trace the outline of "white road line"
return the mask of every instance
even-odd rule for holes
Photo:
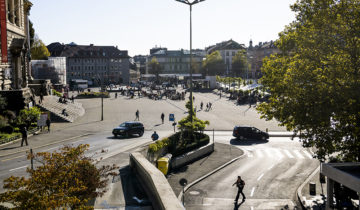
[[[253,206],[251,206],[251,210],[254,210]]]
[[[10,171],[13,171],[24,168],[28,167],[28,165],[26,165],[24,166],[12,169],[8,170]]]
[[[43,151],[47,151],[58,148],[58,146],[54,147],[48,149]]]
[[[288,150],[284,150],[285,154],[290,158],[294,158],[294,157]]]
[[[76,143],[82,141],[84,141],[84,139],[82,139],[78,140],[71,143]]]
[[[254,197],[253,196],[255,190],[255,187],[253,187],[250,194],[250,197]]]
[[[264,173],[260,175],[257,180],[258,181],[263,177]]]
[[[303,157],[300,152],[298,150],[294,150],[294,152],[298,158],[303,159],[304,159],[304,155]]]
[[[313,157],[308,151],[304,150],[303,153],[305,153],[305,155],[309,157],[311,159],[313,159]]]
[[[272,157],[273,155],[269,149],[265,149],[265,153],[266,153],[268,157]]]
[[[275,165],[271,165],[267,170],[271,170],[274,166]]]
[[[276,155],[281,159],[285,156],[277,149],[273,149],[274,152],[275,150]]]
[[[264,156],[261,150],[257,150],[256,152],[259,157],[262,158]]]

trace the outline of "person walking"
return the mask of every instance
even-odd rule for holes
[[[136,116],[135,121],[138,120],[139,122],[139,110],[137,110],[135,114]]]
[[[164,118],[165,116],[163,112],[161,115],[162,124],[164,124]]]
[[[235,199],[236,204],[238,201],[240,193],[241,194],[243,198],[242,201],[244,202],[246,198],[243,192],[243,189],[245,185],[245,181],[241,179],[241,175],[240,177],[239,175],[236,181],[232,186],[236,185],[238,187],[238,191]]]
[[[203,102],[201,100],[200,107],[201,111],[203,108]]]
[[[46,121],[46,124],[48,128],[48,132],[50,132],[50,129],[51,121],[49,116]]]
[[[118,95],[117,91],[115,94],[115,99],[117,99]]]
[[[24,127],[21,129],[22,138],[21,145],[22,148],[24,141],[26,144],[26,146],[28,146],[27,135],[28,137],[28,132],[26,126],[22,126]]]

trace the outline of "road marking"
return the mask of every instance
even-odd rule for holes
[[[254,210],[254,208],[255,207],[251,206],[251,210]]]
[[[294,158],[294,157],[288,150],[284,150],[284,151],[289,158]]]
[[[305,150],[302,152],[306,154],[304,155],[306,155],[311,159],[313,159],[313,156],[307,151]]]
[[[271,165],[268,169],[269,170],[273,168],[274,166],[275,165]]]
[[[294,152],[298,158],[299,156],[300,159],[304,159],[304,155],[303,157],[300,152],[298,150],[294,150]]]
[[[259,157],[262,158],[264,156],[261,150],[257,150],[256,152]]]
[[[58,148],[58,146],[54,147],[48,149],[43,151],[47,151]]]
[[[23,155],[15,157],[2,160],[0,161],[3,162],[11,160],[22,157],[25,157],[27,155]]]
[[[266,153],[268,157],[272,157],[273,155],[269,149],[265,149],[265,153]]]
[[[253,157],[253,155],[251,151],[247,150],[247,156],[249,157]]]
[[[274,152],[275,150],[275,152],[279,158],[280,159],[281,159],[285,156],[277,149],[273,149]]]
[[[10,171],[13,171],[24,168],[28,167],[28,165],[26,165],[24,166],[12,169],[8,170]]]
[[[263,177],[264,173],[260,175],[257,180],[258,181]]]
[[[254,197],[253,196],[255,190],[255,187],[253,187],[250,194],[250,197]]]

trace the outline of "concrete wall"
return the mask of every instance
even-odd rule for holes
[[[177,198],[171,187],[168,182],[164,175],[141,154],[136,152],[130,154],[130,165],[132,169],[133,169],[143,185],[148,195],[152,202],[154,209],[165,210],[183,210],[185,209]]]
[[[172,159],[171,162],[171,168],[178,168],[191,162],[199,158],[209,154],[213,152],[214,150],[214,144],[210,144],[212,143],[209,144],[195,150],[178,157]]]

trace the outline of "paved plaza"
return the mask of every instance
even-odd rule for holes
[[[67,127],[67,130],[72,129],[76,130],[81,129],[88,131],[97,132],[110,131],[115,127],[124,121],[134,120],[136,110],[139,110],[140,120],[144,125],[146,130],[173,130],[172,122],[169,122],[169,114],[175,114],[176,122],[187,115],[185,106],[186,100],[177,101],[163,98],[162,100],[155,100],[144,97],[136,97],[132,99],[126,96],[119,95],[115,99],[115,93],[111,93],[109,98],[104,98],[104,120],[100,123],[101,115],[101,98],[87,99],[77,99],[76,101],[82,103],[87,114],[79,118],[72,123],[53,123],[53,129],[58,130]],[[211,92],[202,93],[194,92],[194,105],[197,111],[197,117],[203,120],[210,120],[210,125],[205,129],[226,130],[232,130],[235,125],[250,125],[263,130],[269,129],[269,131],[286,131],[285,127],[279,127],[277,121],[268,121],[261,119],[254,106],[244,105],[236,105],[234,101],[224,97],[220,99],[219,96]],[[209,111],[205,111],[207,102],[212,102],[212,109]],[[161,123],[161,113],[165,113],[165,120],[164,124]],[[200,110],[200,104],[202,101],[204,104],[203,110]],[[96,127],[91,125],[96,123]],[[188,99],[189,93],[186,96]]]

